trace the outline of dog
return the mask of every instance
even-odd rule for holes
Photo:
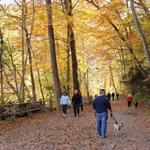
[[[114,125],[114,133],[117,137],[119,135],[121,130],[123,127],[123,123],[119,123],[117,121]]]

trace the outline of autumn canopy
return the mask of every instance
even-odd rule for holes
[[[75,88],[79,90],[89,100],[92,95],[97,94],[100,87],[105,88],[107,92],[112,92],[126,94],[129,90],[134,94],[140,94],[142,97],[142,102],[150,98],[148,88],[150,85],[150,29],[150,3],[145,0],[58,0],[15,0],[10,4],[0,0],[0,88],[0,103],[3,104],[13,101],[20,103],[30,100],[36,101],[40,99],[47,102],[51,101],[55,105],[60,96],[63,91],[67,91],[71,97]]]

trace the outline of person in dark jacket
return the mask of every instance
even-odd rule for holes
[[[105,91],[104,89],[100,89],[100,96],[96,97],[93,103],[93,107],[95,111],[96,115],[96,120],[97,130],[100,137],[105,138],[107,125],[107,113],[108,109],[110,110],[111,114],[112,117],[112,109],[110,103],[108,101],[107,97],[105,95]]]
[[[112,93],[112,101],[116,100],[115,99],[115,93]]]
[[[107,96],[109,103],[111,99],[111,95],[110,92],[108,92]]]
[[[119,93],[116,93],[116,100],[119,100]]]
[[[79,118],[80,110],[81,109],[79,109],[81,105],[82,102],[81,99],[82,98],[81,95],[80,95],[78,90],[75,90],[75,92],[72,98],[72,103],[73,107],[74,115],[76,118],[78,116]]]

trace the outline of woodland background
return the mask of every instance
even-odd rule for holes
[[[55,105],[61,94],[65,90],[72,96],[74,89],[80,89],[83,96],[88,99],[92,95],[97,94],[100,87],[104,88],[108,91],[123,94],[127,94],[129,91],[135,94],[136,99],[140,99],[142,102],[150,99],[150,89],[148,88],[150,85],[150,53],[149,49],[150,43],[150,2],[143,0],[70,0],[15,0],[11,5],[0,3],[0,103],[5,104],[14,101],[21,103],[30,100],[34,101],[41,100],[48,102],[52,105]]]

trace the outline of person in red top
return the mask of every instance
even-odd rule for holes
[[[128,108],[129,107],[131,107],[132,100],[133,98],[130,92],[127,97]]]

